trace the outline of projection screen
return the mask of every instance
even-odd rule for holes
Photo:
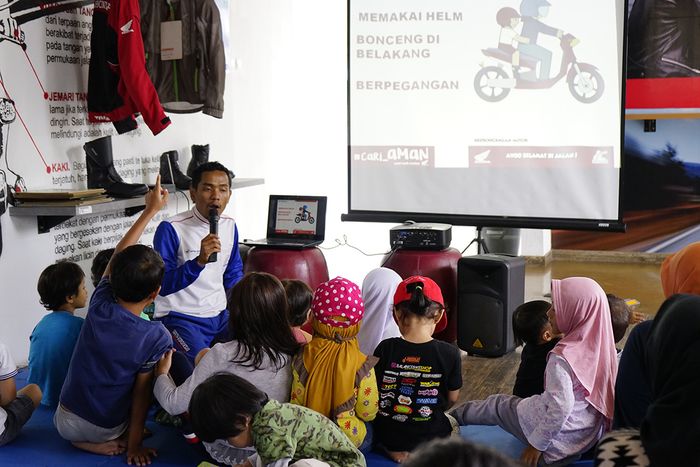
[[[616,0],[348,0],[349,211],[342,220],[397,222],[407,220],[450,223],[459,225],[608,230],[623,230],[620,195],[623,118],[626,1]]]

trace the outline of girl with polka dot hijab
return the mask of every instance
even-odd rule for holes
[[[341,277],[337,277],[320,285],[315,292],[312,304],[312,318],[313,338],[293,359],[293,380],[290,401],[310,408],[332,419],[356,446],[361,448],[368,447],[371,442],[371,436],[367,436],[367,423],[375,418],[378,405],[377,386],[373,368],[377,361],[376,357],[368,357],[360,351],[357,337],[364,311],[360,287],[351,281]]]

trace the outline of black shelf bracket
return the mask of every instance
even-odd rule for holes
[[[140,205],[138,206],[128,207],[124,208],[125,217],[126,216],[132,216],[144,210],[145,209],[145,205]]]
[[[37,217],[37,227],[40,234],[49,232],[52,228],[57,226],[62,223],[70,219],[75,216],[47,216],[41,215]]]

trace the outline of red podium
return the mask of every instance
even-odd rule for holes
[[[327,264],[324,256],[321,250],[315,247],[300,249],[285,249],[255,246],[248,251],[244,264],[244,273],[253,272],[264,272],[272,274],[281,280],[286,279],[297,279],[306,282],[313,291],[322,283],[329,280]]]
[[[384,257],[384,266],[395,271],[404,279],[413,275],[421,275],[433,279],[440,287],[445,301],[447,321],[446,325],[441,322],[436,328],[435,337],[451,343],[456,341],[457,332],[457,265],[462,256],[458,250],[451,248],[439,251],[398,249]]]

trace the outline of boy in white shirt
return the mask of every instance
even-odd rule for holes
[[[42,397],[41,389],[35,384],[30,384],[18,391],[16,390],[15,377],[17,373],[17,368],[9,352],[4,344],[0,343],[0,447],[14,440],[31,416],[36,407],[40,404]]]

